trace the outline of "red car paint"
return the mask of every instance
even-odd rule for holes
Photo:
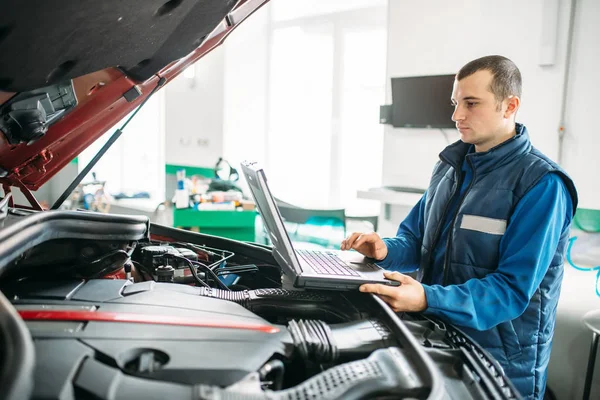
[[[93,322],[136,323],[146,324],[169,325],[209,328],[238,329],[256,331],[270,334],[279,332],[279,329],[271,325],[255,323],[242,323],[236,322],[208,320],[203,318],[197,318],[190,316],[183,316],[148,314],[124,313],[93,311],[79,311],[71,310],[67,311],[57,310],[41,310],[20,310],[19,314],[23,320],[30,321],[70,321]]]

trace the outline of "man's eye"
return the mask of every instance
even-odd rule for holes
[[[470,107],[472,107],[476,105],[478,103],[472,102],[467,102],[467,106]]]

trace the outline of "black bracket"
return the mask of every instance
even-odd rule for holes
[[[76,106],[77,102],[71,80],[66,83],[62,83],[31,91],[18,94],[0,108],[0,129],[5,135],[9,144],[13,145],[21,143],[31,144],[45,135],[49,127],[61,117],[70,109]]]

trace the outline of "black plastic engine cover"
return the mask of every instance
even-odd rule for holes
[[[236,303],[197,295],[198,289],[182,285],[161,284],[148,291],[146,284],[132,284],[127,281],[113,280],[93,280],[86,283],[79,281],[45,282],[12,284],[1,289],[21,314],[28,312],[29,318],[24,318],[34,340],[36,356],[34,398],[55,399],[88,398],[110,398],[112,394],[118,393],[117,398],[180,398],[190,398],[194,384],[208,384],[226,386],[233,384],[250,372],[257,370],[276,353],[289,357],[293,349],[287,329],[269,323]],[[195,321],[213,326],[183,326],[166,323],[112,322],[93,320],[99,313],[125,319],[132,316],[170,319]],[[93,313],[89,320],[50,320],[47,315],[58,312]],[[46,312],[46,316],[31,318],[32,311]],[[271,328],[262,330],[247,328],[253,326]],[[133,397],[122,397],[133,392],[138,393]]]

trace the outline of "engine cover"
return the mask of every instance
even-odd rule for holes
[[[288,357],[293,349],[292,342],[286,329],[269,323],[236,303],[212,298],[199,296],[200,289],[183,285],[149,282],[135,284],[122,280],[93,280],[86,282],[73,280],[58,282],[24,282],[2,289],[26,322],[34,341],[36,357],[34,398],[57,398],[66,399],[88,395],[100,398],[189,398],[193,385],[204,384],[228,386],[238,381],[249,373],[257,370],[276,353]]]

